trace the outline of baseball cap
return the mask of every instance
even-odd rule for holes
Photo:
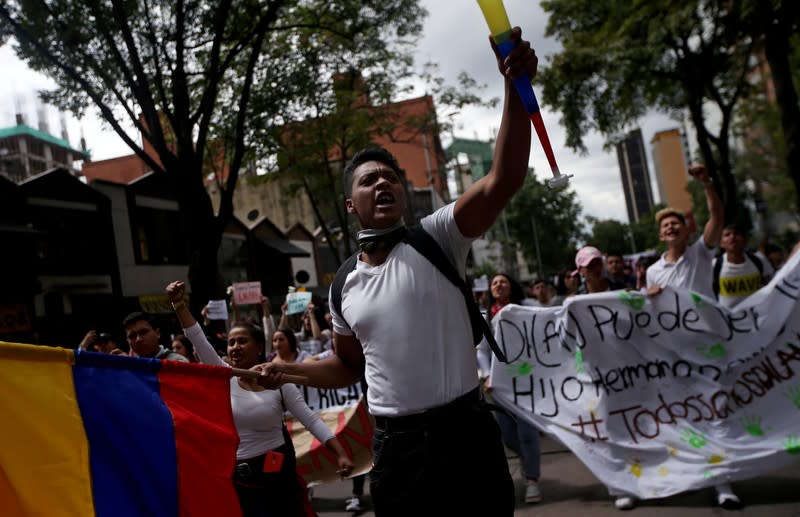
[[[578,251],[575,258],[576,270],[572,272],[572,276],[576,275],[581,267],[586,267],[594,260],[598,258],[602,259],[603,255],[598,249],[592,246],[585,246]]]

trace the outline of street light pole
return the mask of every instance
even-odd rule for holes
[[[540,280],[544,277],[543,273],[542,264],[538,234],[537,228],[534,216],[531,214],[531,222],[536,254],[538,276]]]

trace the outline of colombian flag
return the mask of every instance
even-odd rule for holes
[[[235,516],[241,513],[231,479],[238,442],[231,411],[229,389],[230,370],[226,368],[83,352],[49,347],[0,343],[0,515],[8,516]]]

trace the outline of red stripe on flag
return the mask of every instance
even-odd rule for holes
[[[159,374],[160,394],[173,416],[177,454],[179,516],[240,516],[241,512],[232,478],[239,438],[234,425],[230,402],[230,372],[228,368],[168,361],[164,361]]]

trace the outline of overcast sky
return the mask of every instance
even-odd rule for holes
[[[476,1],[446,2],[434,0],[421,0],[429,12],[416,57],[418,63],[429,61],[439,64],[441,74],[453,85],[459,72],[466,71],[481,83],[488,84],[487,97],[502,97],[502,83],[487,41],[488,29]],[[595,133],[585,138],[588,154],[581,156],[564,147],[565,133],[559,122],[560,115],[543,107],[542,114],[561,172],[574,174],[571,184],[584,208],[584,214],[628,222],[616,154],[602,150],[603,138]],[[0,127],[14,126],[14,113],[22,111],[30,125],[37,125],[35,90],[52,87],[53,83],[47,78],[28,69],[25,64],[16,58],[10,46],[0,47],[0,69],[4,78],[0,83]],[[531,42],[539,57],[541,68],[560,47],[556,41],[545,38],[546,17],[536,1],[529,0],[504,0],[512,24],[522,27],[524,38]],[[70,116],[66,117],[70,142],[77,147],[82,131],[94,159],[105,159],[127,154],[131,152],[114,132],[93,113],[79,122]],[[456,137],[489,139],[500,123],[500,106],[495,110],[465,109],[454,117]],[[652,171],[649,141],[656,131],[677,127],[679,123],[663,115],[653,114],[640,122]],[[534,132],[530,164],[540,178],[550,177],[550,169]],[[47,112],[51,134],[60,135],[59,115],[52,108]],[[658,200],[657,186],[653,182],[654,196]],[[446,143],[449,139],[447,135],[442,135]]]

